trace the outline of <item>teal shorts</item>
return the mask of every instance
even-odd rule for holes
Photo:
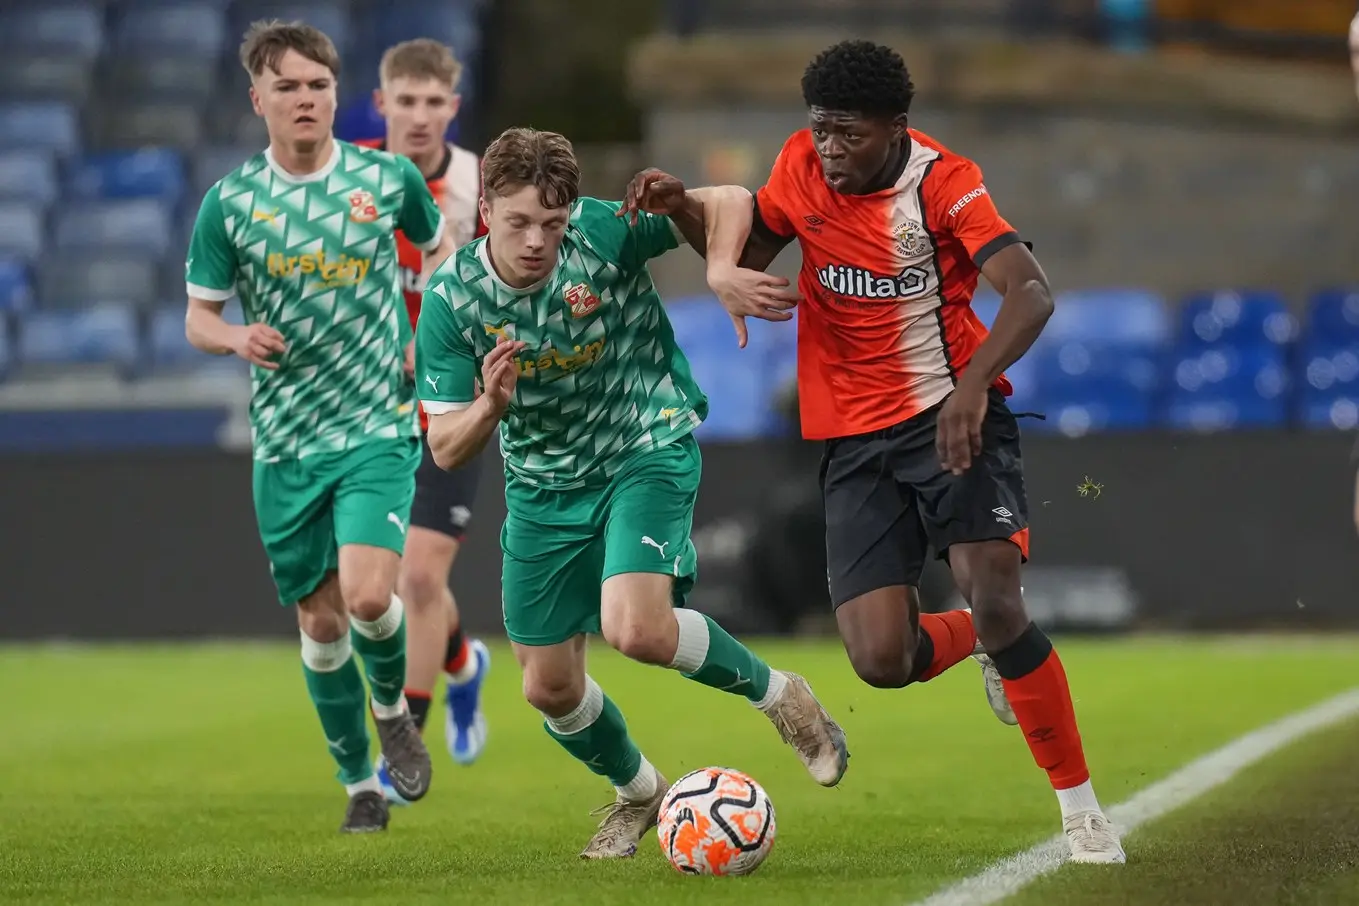
[[[254,501],[260,534],[282,605],[293,605],[316,590],[329,572],[338,569],[338,549],[347,544],[371,545],[403,553],[414,488],[415,472],[421,457],[419,439],[414,437],[372,441],[344,451],[270,462],[255,462],[253,472]]]
[[[689,534],[701,475],[701,458],[697,442],[688,435],[663,447],[638,455],[603,487],[557,490],[541,489],[507,476],[505,495],[508,513],[500,535],[503,553],[502,596],[504,623],[509,639],[521,644],[539,646],[561,643],[578,634],[600,632],[601,583],[611,576],[628,573],[653,573],[674,576],[673,601],[682,608],[697,576],[697,556]]]

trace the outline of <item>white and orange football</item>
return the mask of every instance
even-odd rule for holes
[[[772,848],[777,833],[773,803],[761,786],[745,773],[725,767],[708,767],[688,773],[673,784],[662,801],[658,822],[658,836],[661,849],[674,868],[682,873],[696,875],[749,875],[764,862]]]

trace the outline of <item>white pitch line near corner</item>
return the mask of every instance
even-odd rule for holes
[[[1107,814],[1124,837],[1141,825],[1156,820],[1233,778],[1237,773],[1307,735],[1359,714],[1359,686],[1342,694],[1256,730],[1188,764],[1167,777],[1108,810]],[[912,906],[989,906],[1015,893],[1034,880],[1064,865],[1069,852],[1064,835],[1058,835],[1025,851],[999,861],[986,870],[948,886]],[[1119,866],[1109,866],[1106,870],[1117,871]]]

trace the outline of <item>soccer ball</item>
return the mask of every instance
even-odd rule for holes
[[[694,875],[746,875],[757,869],[770,853],[776,836],[776,824],[774,806],[763,788],[745,773],[724,767],[707,767],[685,775],[672,785],[662,801],[658,822],[658,838],[663,853],[678,872]]]

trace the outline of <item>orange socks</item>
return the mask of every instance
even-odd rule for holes
[[[917,651],[918,662],[914,666],[914,671],[921,671],[915,682],[927,682],[963,660],[973,653],[976,643],[976,636],[971,613],[965,610],[956,610],[938,614],[919,614],[919,625],[921,636],[921,644]],[[927,665],[924,659],[927,654],[929,659]]]
[[[1035,625],[1031,624],[1013,645],[990,656],[1002,678],[1007,697],[1036,763],[1046,771],[1055,791],[1080,786],[1090,779],[1064,668],[1049,639]]]

